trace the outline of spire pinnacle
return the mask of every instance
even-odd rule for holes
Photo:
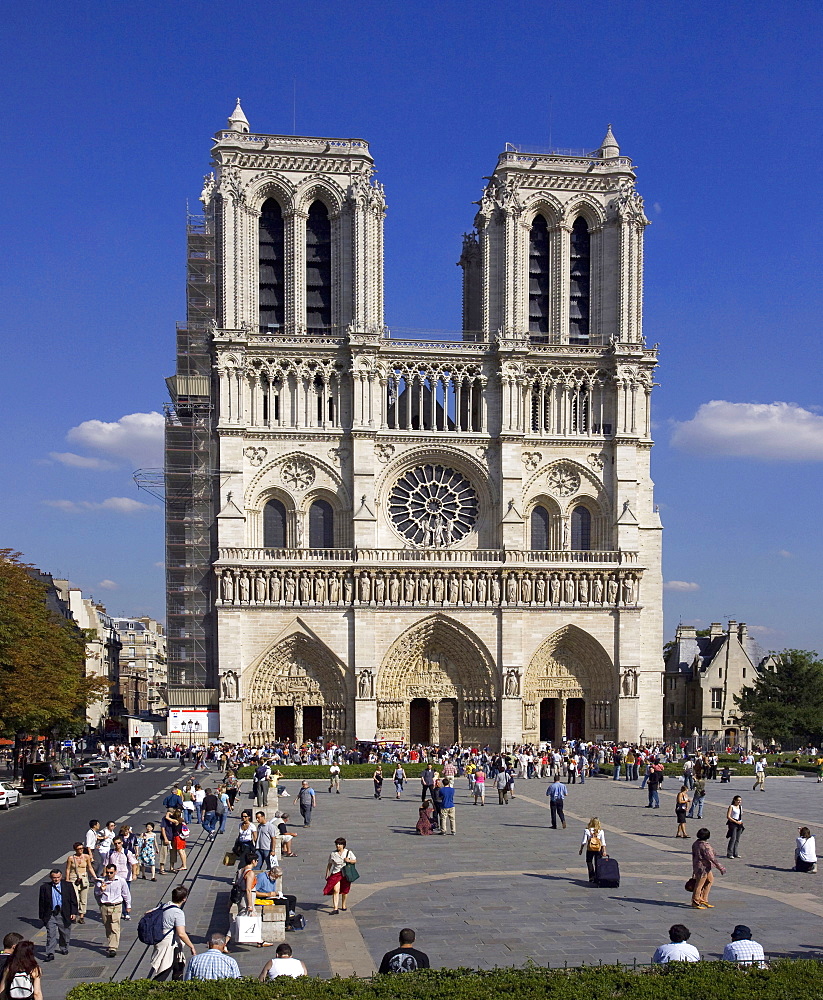
[[[250,129],[249,123],[241,107],[240,98],[237,98],[236,106],[232,114],[228,120],[229,131],[248,133]]]
[[[620,152],[618,144],[613,134],[611,123],[607,128],[607,132],[600,146],[600,153],[603,158],[611,158],[619,156]]]

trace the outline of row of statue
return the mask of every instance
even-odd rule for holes
[[[634,574],[564,572],[551,574],[518,571],[502,573],[468,572],[453,573],[412,571],[394,572],[361,571],[355,574],[344,571],[239,570],[223,569],[219,576],[220,598],[223,605],[352,605],[446,604],[453,606],[516,604],[536,605],[635,606],[638,598],[638,580]]]

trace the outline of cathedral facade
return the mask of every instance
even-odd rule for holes
[[[254,134],[239,106],[217,137],[203,192],[204,220],[190,227],[190,312],[171,389],[166,475],[170,545],[183,575],[169,571],[169,636],[200,627],[200,645],[181,638],[169,666],[178,684],[212,688],[219,703],[221,736],[230,741],[310,738],[502,745],[568,738],[634,739],[661,735],[662,659],[661,525],[652,499],[650,405],[656,356],[642,335],[643,209],[630,159],[622,155],[610,130],[595,152],[534,152],[507,145],[478,202],[473,230],[462,238],[463,330],[451,341],[394,337],[383,315],[383,222],[387,203],[366,141]]]

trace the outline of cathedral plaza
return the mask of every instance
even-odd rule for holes
[[[548,152],[506,145],[474,208],[467,205],[467,231],[455,249],[463,274],[463,315],[452,338],[388,327],[383,310],[383,227],[387,198],[364,140],[271,135],[252,131],[239,102],[226,127],[216,135],[201,197],[204,214],[188,221],[188,321],[177,333],[177,373],[169,378],[166,439],[167,567],[170,707],[208,717],[207,735],[257,745],[275,738],[502,746],[567,739],[652,740],[662,735],[662,622],[661,527],[650,478],[652,393],[656,358],[642,331],[643,232],[647,223],[631,160],[622,154],[610,126],[594,150]]]

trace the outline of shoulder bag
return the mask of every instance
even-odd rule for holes
[[[360,875],[354,862],[347,861],[342,870],[343,877],[348,881],[352,883],[359,879]],[[348,856],[351,856],[350,852]]]

